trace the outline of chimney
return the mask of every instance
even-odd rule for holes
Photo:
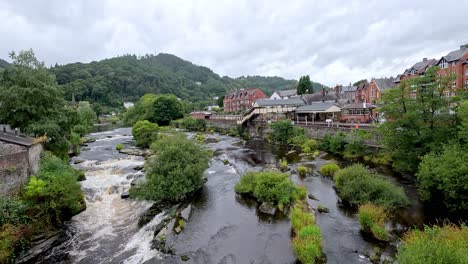
[[[423,62],[426,62],[427,60],[427,58],[423,58]]]

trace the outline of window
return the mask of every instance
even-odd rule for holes
[[[455,88],[456,86],[456,81],[453,81],[452,83],[452,87]]]
[[[467,80],[466,79],[464,83],[465,89],[468,89],[468,79]]]
[[[466,70],[465,71],[464,75],[467,76],[468,76],[468,69]]]
[[[452,62],[452,67],[456,66],[456,62]]]
[[[439,65],[441,69],[444,69],[448,67],[448,63],[444,60],[442,60]]]
[[[375,96],[375,90],[373,87],[371,90],[371,97],[374,98]]]

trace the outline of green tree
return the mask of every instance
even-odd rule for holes
[[[96,120],[96,114],[88,101],[80,101],[78,105],[77,112],[79,120],[81,125],[85,126],[87,129],[86,133],[93,125]]]
[[[421,157],[433,150],[437,150],[443,144],[456,137],[457,118],[453,113],[454,103],[451,98],[445,96],[445,92],[450,89],[454,76],[450,75],[442,77],[437,74],[439,67],[431,67],[422,78],[414,78],[408,81],[404,81],[396,88],[386,91],[382,99],[384,106],[379,110],[384,113],[387,120],[380,128],[380,132],[384,135],[384,144],[394,157],[393,167],[400,172],[415,172],[420,161]],[[415,92],[416,96],[412,96]]]
[[[224,95],[219,97],[218,97],[217,101],[217,105],[221,108],[225,107],[224,106],[224,101],[225,97]]]
[[[183,108],[181,102],[173,95],[160,95],[154,102],[151,106],[149,110],[148,119],[149,121],[154,122],[161,126],[165,126],[169,125],[170,121],[178,119],[183,117]]]
[[[135,124],[132,128],[132,133],[135,140],[137,144],[137,146],[144,147],[149,147],[154,140],[156,140],[156,138],[159,128],[157,124],[149,122],[148,120],[142,120],[144,121],[139,121],[135,123]]]
[[[314,92],[313,89],[312,83],[310,79],[309,75],[304,76],[300,77],[299,81],[297,85],[297,93],[298,95],[307,94],[311,94]]]
[[[158,140],[152,146],[152,151],[157,154],[152,156],[145,164],[147,178],[146,182],[131,190],[132,195],[144,199],[171,203],[180,201],[200,188],[204,184],[203,173],[208,167],[210,156],[208,151],[193,141],[188,139],[183,135],[173,135]]]
[[[17,54],[13,52],[9,53],[12,60],[12,65],[4,71],[3,76],[0,80],[0,117],[1,121],[9,124],[13,127],[18,127],[25,130],[31,125],[39,122],[45,119],[57,119],[58,116],[65,103],[62,95],[55,82],[54,76],[49,73],[42,62],[37,60],[32,50],[21,51]]]
[[[457,144],[453,144],[444,147],[440,153],[435,151],[428,154],[423,157],[417,173],[418,189],[421,200],[435,204],[442,204],[452,212],[456,211],[461,212],[468,210],[468,151]]]

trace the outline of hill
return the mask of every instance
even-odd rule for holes
[[[194,102],[198,101],[209,100],[214,97],[224,95],[228,90],[250,87],[259,87],[269,94],[276,90],[291,89],[298,83],[294,80],[287,80],[280,77],[273,77],[251,76],[235,78],[221,77],[209,68],[197,65],[173,55],[161,53],[157,55],[147,55],[139,57],[135,55],[127,55],[89,63],[73,63],[60,66],[56,65],[50,69],[56,76],[58,84],[64,88],[66,100],[70,100],[73,94],[76,100],[84,100],[101,103],[108,106],[121,106],[123,101],[134,101],[146,93],[171,93],[182,99]]]
[[[9,63],[7,61],[0,59],[0,68],[5,68],[9,66]]]

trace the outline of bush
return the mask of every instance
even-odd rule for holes
[[[159,128],[157,124],[149,122],[150,121],[144,120],[143,121],[139,121],[135,123],[135,124],[132,128],[132,133],[137,145],[138,146],[148,148],[151,144],[151,143],[157,139],[157,135]]]
[[[194,119],[190,117],[185,117],[182,122],[182,126],[186,129],[190,131],[197,131],[204,132],[206,129],[206,121],[203,119],[198,119],[200,118]]]
[[[312,139],[308,139],[301,146],[304,153],[310,153],[317,150],[319,146],[318,142],[316,140]]]
[[[387,241],[389,237],[388,233],[384,227],[387,216],[384,207],[378,206],[371,204],[360,205],[358,212],[358,219],[360,224],[363,231],[372,233],[375,238],[383,241]]]
[[[282,144],[286,144],[291,142],[290,139],[295,138],[301,135],[304,135],[304,131],[302,128],[296,127],[291,123],[291,120],[280,120],[276,122],[271,124],[272,131],[271,136],[272,141],[278,143]]]
[[[366,148],[362,142],[363,141],[359,141],[355,140],[345,145],[347,146],[344,147],[343,156],[345,158],[350,159],[354,159],[364,157],[367,153]]]
[[[329,163],[322,166],[319,171],[322,175],[329,176],[334,176],[336,172],[340,169],[338,165],[333,163]]]
[[[208,163],[211,156],[210,152],[200,145],[182,135],[176,135],[162,138],[155,142],[151,147],[155,155],[148,159],[145,165],[147,181],[131,189],[131,195],[143,199],[172,203],[181,201],[194,192],[202,187],[204,182],[203,173],[208,167]]]
[[[293,195],[293,200],[296,201],[304,200],[305,199],[307,194],[307,190],[305,186],[295,186],[295,189]]]
[[[423,157],[416,175],[418,182],[418,189],[421,198],[424,202],[441,203],[452,212],[466,212],[468,209],[468,197],[467,193],[468,187],[468,152],[459,146],[446,146],[440,154],[433,152]]]
[[[307,140],[308,139],[306,135],[304,134],[299,134],[289,139],[288,143],[296,147],[301,147]]]
[[[59,226],[66,220],[70,219],[72,216],[85,209],[84,195],[77,181],[81,174],[78,170],[72,168],[69,164],[48,152],[46,152],[41,159],[41,167],[37,177],[32,176],[24,189],[23,199],[29,204],[31,212],[41,217],[44,222],[53,226]]]
[[[441,227],[436,226],[432,227],[425,227],[424,231],[414,230],[405,235],[403,241],[403,245],[398,248],[397,259],[398,263],[403,264],[426,264],[430,263],[453,264],[464,264],[468,263],[468,227],[464,225],[457,227],[453,225],[448,225]]]
[[[281,169],[283,170],[287,170],[288,168],[288,163],[286,159],[284,158],[285,159],[281,160]]]
[[[356,164],[340,170],[335,174],[334,179],[335,184],[338,190],[338,195],[345,201],[352,205],[357,206],[367,203],[371,203],[382,206],[386,208],[391,208],[402,207],[408,205],[409,201],[402,188],[394,185],[387,180],[379,177],[369,172],[365,167],[360,164]]]
[[[116,150],[120,151],[121,150],[122,150],[124,146],[122,146],[124,145],[120,143],[116,145]]]
[[[292,182],[286,174],[270,171],[264,172],[250,172],[243,176],[239,182],[235,185],[235,191],[240,194],[250,194],[257,198],[260,201],[265,202],[269,202],[280,205],[288,205],[293,202],[296,189]]]
[[[319,147],[323,150],[333,154],[340,155],[342,154],[346,144],[345,138],[346,138],[345,134],[341,132],[339,132],[332,135],[327,134],[323,139]]]
[[[298,174],[303,177],[307,174],[308,170],[305,166],[299,166],[297,169]]]
[[[317,263],[322,256],[321,241],[321,235],[320,228],[315,225],[308,225],[301,229],[293,240],[293,249],[298,259],[302,263]]]

